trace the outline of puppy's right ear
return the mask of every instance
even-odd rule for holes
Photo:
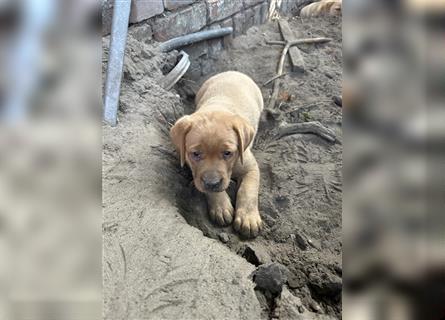
[[[187,115],[180,118],[170,130],[170,136],[174,145],[175,145],[178,152],[179,152],[180,158],[181,167],[183,167],[185,163],[185,155],[186,151],[185,144],[185,140],[187,133],[191,130],[192,124],[191,117]]]

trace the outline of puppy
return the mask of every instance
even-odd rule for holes
[[[193,114],[184,116],[177,121],[170,131],[171,138],[179,154],[182,167],[185,163],[191,168],[195,185],[198,190],[206,194],[211,219],[223,227],[232,223],[235,230],[245,237],[256,237],[263,226],[258,207],[258,198],[260,174],[256,160],[251,151],[251,147],[258,128],[258,124],[263,107],[263,100],[260,89],[250,77],[238,72],[230,71],[215,75],[206,81],[197,93],[195,101],[196,110]],[[229,185],[232,176],[238,181],[239,187],[237,193],[235,210],[226,191]]]
[[[342,0],[323,0],[318,2],[312,3],[304,7],[300,12],[300,17],[309,17],[325,15],[330,15],[334,16],[341,15],[342,5]]]

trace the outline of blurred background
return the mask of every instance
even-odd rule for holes
[[[445,319],[445,196],[445,0],[343,0],[344,77],[343,94],[344,121],[343,284],[344,319]],[[102,92],[100,22],[100,2],[95,0],[0,0],[0,319],[96,319],[101,317],[101,106]]]
[[[0,0],[0,298],[0,319],[99,319],[101,315],[101,141],[101,62],[99,5],[96,1],[82,0]]]
[[[344,127],[343,260],[343,314],[345,319],[445,319],[445,206],[445,34],[445,1],[410,0],[403,1],[343,0],[343,23],[344,80],[343,85]]]

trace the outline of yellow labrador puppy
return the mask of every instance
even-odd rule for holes
[[[342,7],[342,0],[324,0],[312,3],[308,5],[301,9],[300,14],[301,17],[312,17],[324,15],[338,16],[341,15]]]
[[[239,72],[229,71],[213,76],[204,83],[196,95],[196,110],[193,114],[184,116],[175,123],[170,132],[172,140],[179,153],[181,165],[187,164],[191,168],[196,188],[207,195],[210,218],[221,226],[233,224],[234,229],[246,237],[256,237],[262,226],[262,222],[258,208],[258,198],[260,174],[257,163],[251,151],[251,147],[258,128],[258,124],[263,107],[263,100],[260,89],[251,78]],[[238,188],[235,211],[229,197],[225,191],[229,185],[232,176],[238,181]]]

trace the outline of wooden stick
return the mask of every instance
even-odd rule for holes
[[[291,41],[266,41],[266,44],[273,45],[285,45],[289,43],[292,45],[305,44],[323,43],[332,41],[334,39],[330,38],[323,37],[320,37],[316,38],[307,38],[299,39]]]
[[[334,131],[330,129],[323,126],[320,122],[316,121],[311,121],[313,122],[308,122],[292,124],[285,126],[279,128],[279,131],[276,137],[278,139],[291,135],[295,134],[304,133],[310,133],[315,134],[324,139],[330,142],[334,142],[338,140],[337,139]]]
[[[278,78],[282,75],[283,71],[284,63],[286,55],[290,47],[294,45],[305,43],[322,43],[331,41],[333,39],[320,37],[321,38],[301,39],[290,41],[286,42],[286,43],[282,51],[277,70],[277,74]],[[280,81],[275,81],[274,84],[272,93],[270,99],[269,98],[268,108],[271,109],[274,107],[278,96]]]
[[[261,85],[264,86],[265,86],[270,83],[279,78],[284,76],[288,74],[289,73],[283,73],[280,75],[276,75],[268,80]]]

